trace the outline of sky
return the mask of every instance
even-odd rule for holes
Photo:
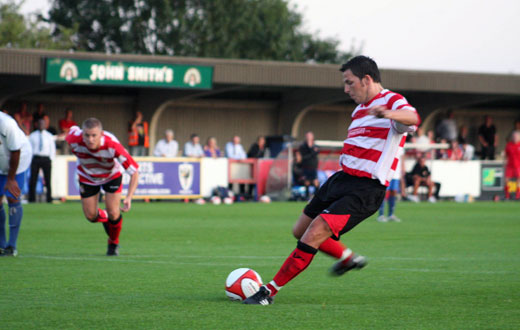
[[[288,0],[291,5],[304,16],[304,31],[313,33],[322,38],[332,37],[340,41],[339,48],[344,51],[361,50],[360,53],[374,58],[381,68],[398,69],[514,74],[520,75],[520,0],[427,0]],[[49,7],[49,0],[26,0],[21,11],[27,13],[36,10],[47,11]]]

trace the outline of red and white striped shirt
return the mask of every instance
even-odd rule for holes
[[[358,105],[352,114],[352,121],[348,131],[348,136],[345,140],[340,160],[343,171],[353,176],[366,177],[379,180],[386,187],[394,176],[399,160],[397,156],[405,142],[407,133],[415,131],[417,126],[407,126],[389,119],[381,118],[368,114],[370,108],[377,106],[386,106],[389,110],[407,109],[417,113],[415,108],[410,105],[403,96],[385,89],[367,103]]]
[[[82,131],[78,126],[72,126],[65,140],[69,143],[72,153],[77,156],[77,169],[79,176],[79,181],[91,185],[102,185],[122,175],[122,167],[127,173],[131,175],[137,171],[138,165],[112,133],[103,130],[100,147],[96,150],[92,150],[87,147],[83,140]]]

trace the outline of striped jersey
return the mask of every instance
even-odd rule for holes
[[[389,110],[407,109],[417,113],[416,109],[409,104],[403,96],[385,89],[367,103],[358,105],[352,114],[352,121],[348,131],[348,135],[345,140],[340,158],[340,164],[344,172],[354,176],[365,177],[378,180],[386,187],[394,176],[399,160],[398,155],[405,142],[407,133],[415,131],[417,126],[407,126],[392,120],[369,115],[370,108],[377,106],[386,106]]]
[[[88,149],[83,140],[82,131],[78,126],[72,126],[67,136],[66,140],[70,146],[72,153],[77,156],[77,170],[79,177],[79,181],[91,185],[102,185],[121,176],[123,167],[130,176],[137,171],[138,165],[112,133],[103,130],[100,147],[96,150]]]

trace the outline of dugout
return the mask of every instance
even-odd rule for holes
[[[356,105],[342,92],[342,82],[337,65],[260,61],[117,54],[109,54],[35,50],[18,50],[2,48],[0,52],[0,106],[11,113],[17,111],[23,102],[27,102],[30,113],[34,111],[38,103],[42,103],[51,120],[51,125],[56,127],[66,108],[72,109],[77,123],[91,116],[100,117],[108,131],[113,131],[125,144],[127,125],[134,110],[141,110],[150,124],[150,139],[152,147],[168,127],[174,129],[177,141],[181,147],[193,132],[198,132],[203,143],[208,136],[215,136],[222,149],[232,135],[240,135],[245,149],[260,135],[289,135],[301,140],[306,131],[313,130],[317,139],[330,140],[343,140],[348,122],[348,115]],[[512,75],[396,70],[384,70],[384,63],[380,63],[384,87],[403,94],[419,111],[426,129],[432,128],[439,117],[445,110],[452,109],[459,123],[480,124],[480,116],[487,113],[495,115],[495,124],[499,130],[509,132],[515,119],[520,118],[520,75]],[[139,74],[159,76],[159,83],[120,79],[122,65],[129,76],[131,65],[146,71],[133,71],[134,79]],[[73,79],[74,71],[62,70],[66,61],[81,69],[82,64],[88,66],[89,76]],[[187,80],[185,72],[194,67],[199,73]],[[49,66],[57,60],[61,60],[57,71]]]

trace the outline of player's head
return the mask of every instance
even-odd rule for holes
[[[98,149],[100,145],[101,141],[102,133],[102,125],[100,121],[96,118],[91,117],[84,121],[82,125],[83,133],[83,139],[85,143],[89,149]]]
[[[381,87],[380,88],[381,79],[379,70],[374,60],[365,56],[356,56],[341,66],[340,71],[343,72],[343,78],[345,85],[345,93],[349,95],[356,103],[360,104],[368,102],[371,99],[380,91]]]
[[[512,142],[515,143],[515,144],[520,142],[520,132],[516,131],[514,131],[512,135]]]

